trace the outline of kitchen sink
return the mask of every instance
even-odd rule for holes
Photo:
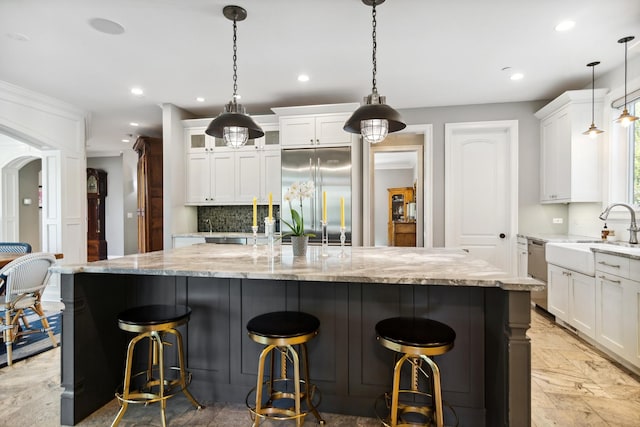
[[[554,265],[565,268],[591,276],[595,275],[595,255],[591,247],[598,244],[590,243],[547,243],[545,257],[547,262]]]

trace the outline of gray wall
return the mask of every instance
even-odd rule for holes
[[[122,156],[116,157],[95,157],[87,159],[87,167],[104,170],[107,174],[107,196],[105,199],[105,236],[107,243],[107,253],[109,257],[124,255],[124,224],[125,218],[123,189],[124,191]]]
[[[433,124],[433,168],[434,190],[433,198],[434,212],[433,224],[434,246],[444,246],[444,129],[445,123],[469,122],[503,120],[518,120],[519,132],[519,227],[519,233],[566,233],[566,223],[558,225],[552,224],[552,217],[567,217],[567,205],[539,205],[539,165],[540,161],[539,140],[539,120],[533,115],[549,101],[545,100],[511,103],[421,108],[399,110],[407,124]]]
[[[19,206],[19,241],[29,243],[32,247],[33,252],[39,252],[41,249],[40,229],[41,230],[40,209],[38,205],[39,174],[41,170],[41,160],[37,159],[30,162],[19,170],[19,196],[18,200]],[[32,199],[32,205],[24,205],[23,200],[26,198]]]

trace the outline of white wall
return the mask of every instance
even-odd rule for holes
[[[375,246],[389,246],[388,235],[388,188],[407,187],[412,187],[414,182],[415,168],[407,169],[375,169],[375,191],[374,195],[375,199],[375,227],[374,232],[375,242]]]
[[[107,242],[107,257],[120,256],[124,255],[124,224],[125,218],[124,203],[123,162],[122,156],[117,157],[95,157],[87,158],[87,167],[103,170],[107,173],[107,196],[105,199],[105,238]]]

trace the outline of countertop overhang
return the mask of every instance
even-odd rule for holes
[[[227,245],[197,244],[191,246],[142,254],[137,254],[79,265],[53,266],[52,271],[64,274],[95,273],[179,276],[252,279],[398,284],[425,285],[495,287],[507,290],[532,291],[544,289],[543,283],[529,277],[514,277],[483,260],[474,257],[461,249],[435,248],[376,247],[345,247],[345,257],[340,257],[340,247],[330,246],[326,257],[321,256],[321,246],[310,246],[306,257],[293,257],[290,245],[276,246],[276,256],[270,257],[265,246],[259,246],[255,251],[251,245]]]

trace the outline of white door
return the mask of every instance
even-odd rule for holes
[[[517,274],[516,244],[517,240],[517,158],[518,128],[517,121],[500,121],[494,122],[459,123],[445,125],[445,247],[459,247],[467,250],[472,254],[513,275]]]

